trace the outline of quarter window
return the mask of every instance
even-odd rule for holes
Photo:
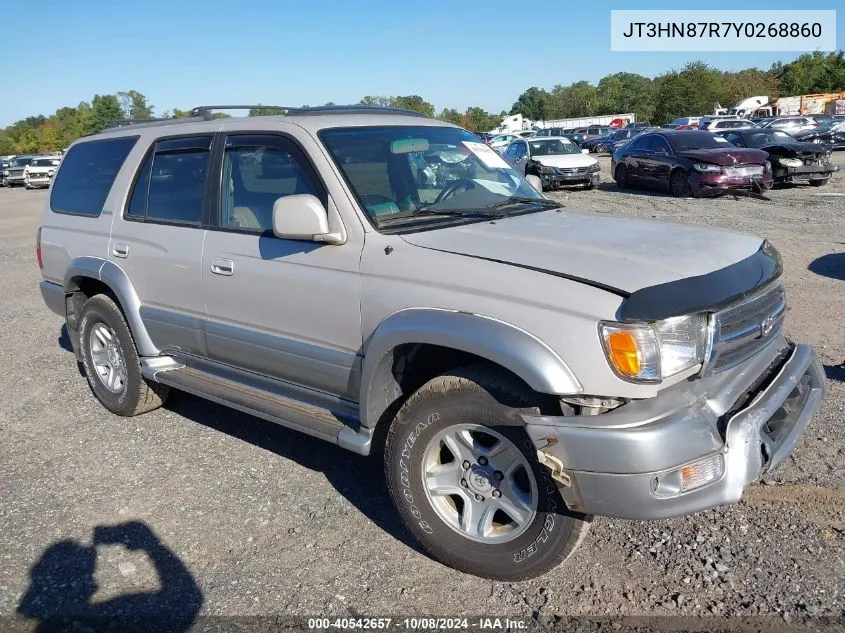
[[[116,177],[131,150],[137,141],[137,136],[77,143],[72,147],[62,161],[52,187],[51,196],[51,207],[54,212],[91,216],[99,216]]]

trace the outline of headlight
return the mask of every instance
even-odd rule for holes
[[[708,164],[698,163],[694,163],[693,168],[697,171],[703,173],[718,173],[722,171],[721,166]]]
[[[606,356],[613,370],[623,379],[635,382],[655,383],[703,362],[707,341],[707,319],[704,313],[670,318],[650,324],[600,323],[599,330]]]
[[[803,164],[801,160],[796,158],[778,158],[778,163],[783,166],[788,167],[799,167]]]
[[[535,162],[535,165],[538,172],[544,174],[555,174],[555,168],[543,165],[541,163]]]
[[[598,162],[597,162],[590,166],[589,171],[592,172],[599,172],[600,170],[600,166]]]

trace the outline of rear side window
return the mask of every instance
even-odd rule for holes
[[[199,136],[165,140],[159,141],[143,162],[135,182],[126,212],[127,217],[135,220],[182,224],[199,224],[202,220],[211,141],[212,136]]]
[[[127,156],[137,141],[137,137],[122,137],[113,139],[82,142],[77,144],[65,155],[52,187],[51,198],[51,207],[54,212],[96,217],[100,214],[113,183]]]

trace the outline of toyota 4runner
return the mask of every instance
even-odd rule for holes
[[[745,487],[788,457],[823,397],[826,382],[812,348],[789,341],[782,328],[786,307],[779,254],[767,241],[730,231],[565,210],[544,196],[492,149],[464,129],[402,110],[360,107],[292,108],[281,116],[213,119],[200,107],[189,120],[151,122],[109,130],[73,143],[55,176],[36,241],[43,299],[63,319],[94,396],[116,415],[133,416],[159,407],[174,387],[340,445],[360,455],[383,452],[387,485],[401,519],[433,557],[458,569],[491,578],[514,580],[537,576],[564,560],[584,537],[593,514],[641,520],[683,515],[739,500]]]

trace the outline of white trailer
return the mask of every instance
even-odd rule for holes
[[[535,122],[535,126],[542,129],[552,127],[570,129],[575,129],[593,126],[608,126],[615,120],[623,120],[622,128],[629,123],[636,123],[636,117],[634,113],[625,113],[623,114],[615,114],[594,116],[562,119],[547,120]]]

